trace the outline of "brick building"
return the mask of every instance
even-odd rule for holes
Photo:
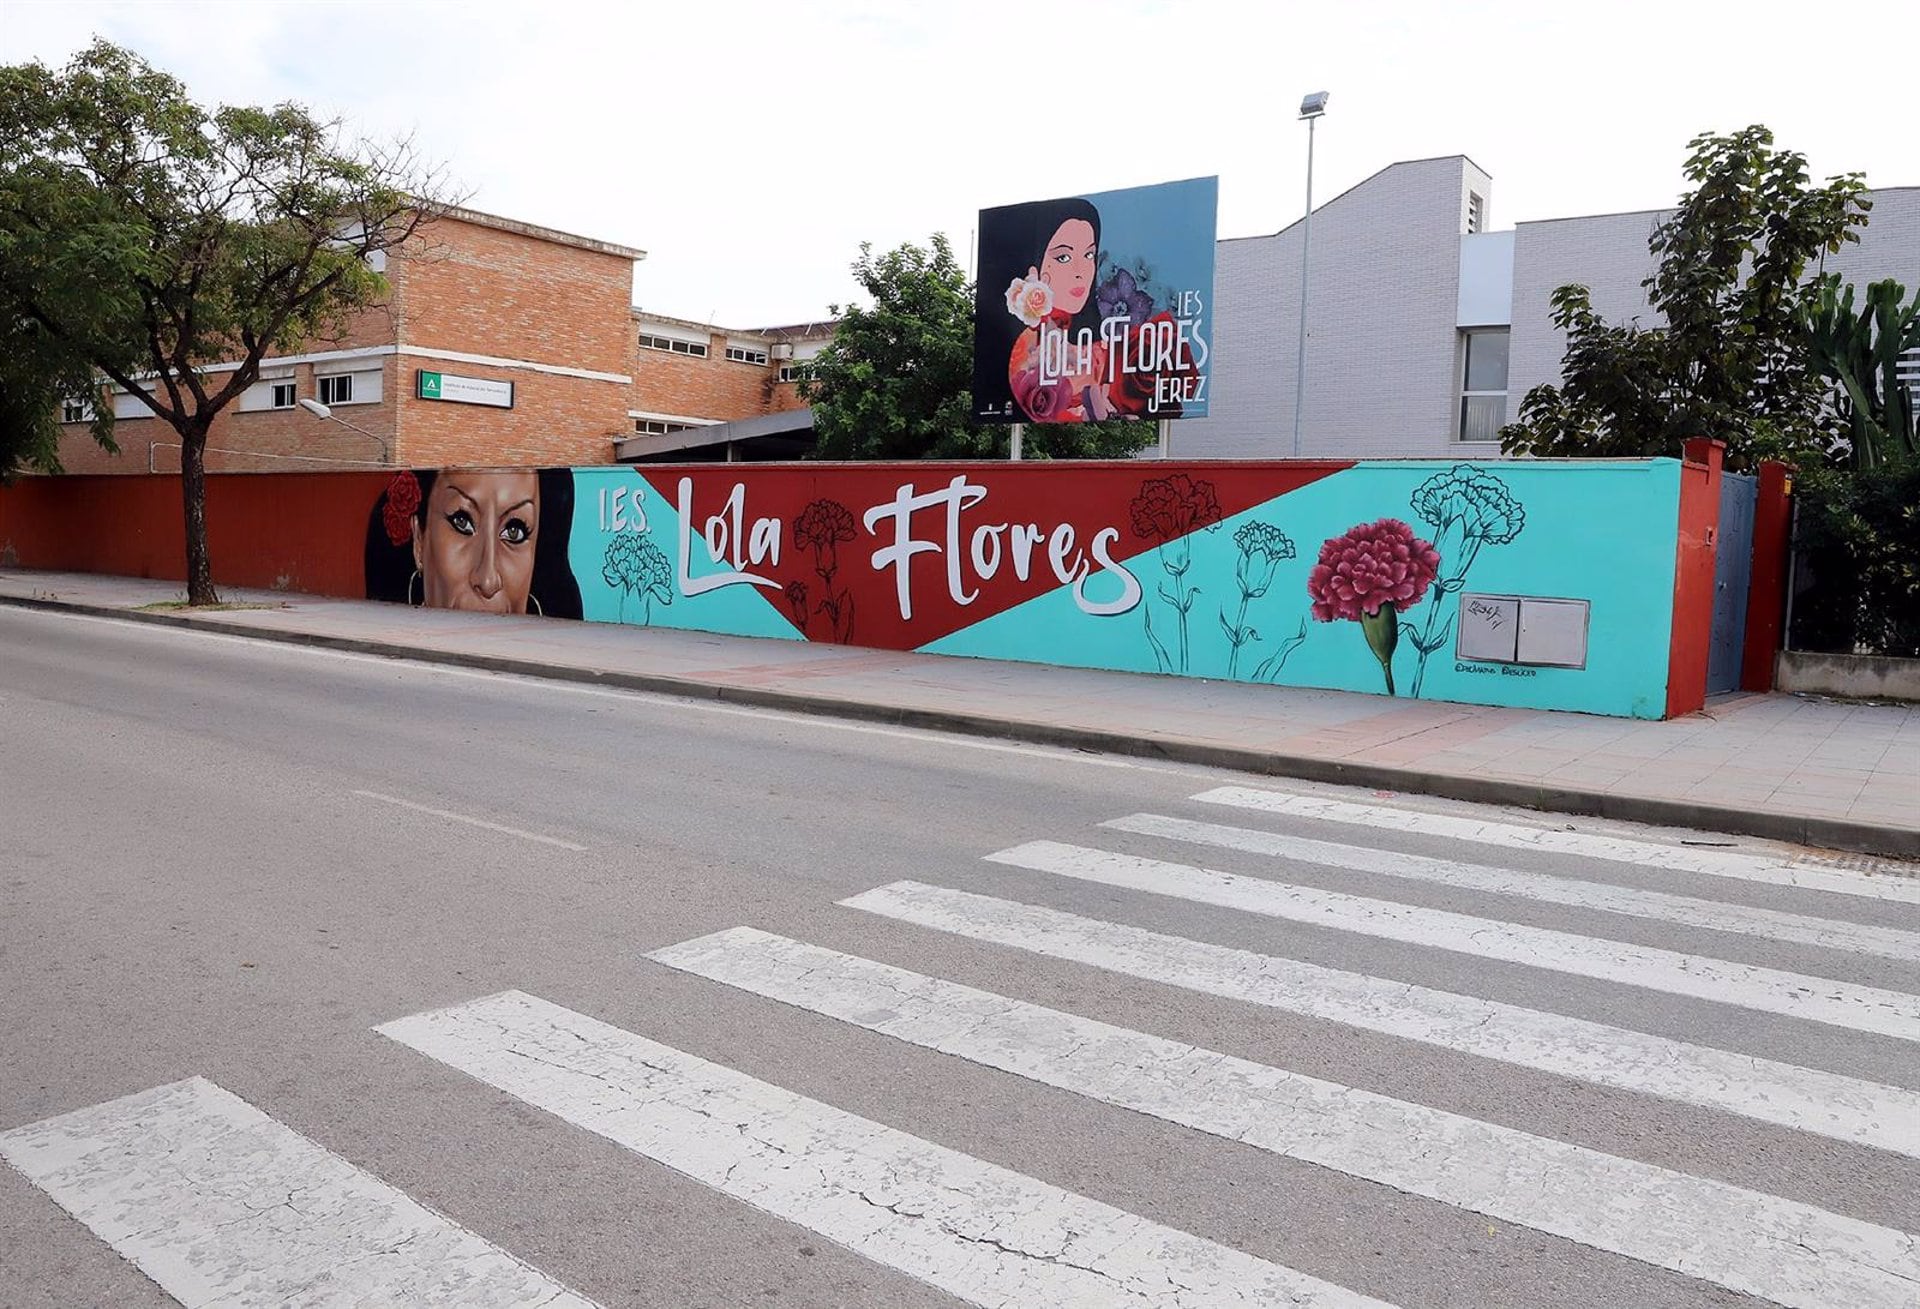
[[[380,263],[391,287],[387,302],[358,315],[337,339],[311,343],[294,353],[264,360],[259,381],[217,420],[209,435],[208,468],[217,471],[312,471],[344,460],[429,466],[451,463],[594,463],[608,460],[612,438],[624,434],[631,402],[633,343],[627,328],[633,265],[645,252],[460,208],[435,221]],[[82,426],[70,426],[61,447],[62,462],[72,472],[173,472],[180,466],[175,434],[134,395],[113,388],[119,456],[100,451]],[[305,398],[327,404],[340,422],[325,421],[297,406]]]
[[[676,438],[659,444],[688,449],[698,428],[804,409],[797,384],[807,365],[832,339],[834,323],[818,322],[754,329],[729,329],[659,314],[637,307],[631,311],[635,355],[631,435],[643,438]]]
[[[383,261],[391,290],[385,304],[358,315],[339,336],[263,362],[260,380],[218,418],[208,438],[210,471],[309,471],[347,463],[441,466],[456,464],[590,464],[612,462],[621,439],[693,429],[802,408],[795,383],[800,368],[831,339],[831,323],[734,331],[641,312],[632,307],[633,266],[643,251],[469,210],[453,210]],[[174,472],[180,467],[176,435],[137,396],[112,388],[120,455],[108,455],[90,439],[82,405],[69,405],[60,458],[72,473]],[[304,399],[326,404],[338,422],[321,419],[298,405]]]

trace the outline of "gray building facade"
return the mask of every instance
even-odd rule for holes
[[[1610,320],[1653,319],[1641,283],[1654,269],[1646,239],[1668,211],[1645,211],[1527,222],[1505,231],[1485,231],[1493,200],[1491,176],[1463,155],[1393,164],[1314,210],[1311,238],[1305,396],[1299,453],[1305,457],[1496,457],[1494,434],[1532,386],[1558,380],[1565,339],[1549,322],[1549,296],[1560,284],[1585,283],[1599,312]],[[1297,336],[1299,328],[1302,222],[1272,235],[1222,240],[1217,245],[1210,416],[1173,424],[1171,453],[1180,458],[1276,458],[1293,456]],[[1911,289],[1920,286],[1920,187],[1878,189],[1862,239],[1825,260],[1825,268],[1860,284],[1893,276]]]

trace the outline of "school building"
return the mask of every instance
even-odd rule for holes
[[[359,314],[339,336],[263,362],[258,381],[218,418],[207,439],[210,471],[316,471],[360,465],[588,465],[614,462],[622,442],[691,444],[702,428],[803,409],[796,382],[805,365],[831,338],[831,322],[733,330],[652,313],[632,305],[634,267],[645,251],[467,209],[454,209],[428,225],[409,243],[377,260],[391,287],[385,304]],[[117,456],[99,448],[86,428],[87,402],[69,402],[60,456],[68,472],[141,474],[179,470],[178,436],[132,393],[112,386],[101,393],[115,407]],[[329,419],[300,406],[303,399],[327,406]]]

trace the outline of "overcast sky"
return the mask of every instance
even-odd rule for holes
[[[636,273],[635,301],[661,313],[741,327],[809,320],[856,293],[848,269],[862,240],[881,248],[947,231],[964,261],[979,207],[1217,173],[1222,237],[1270,233],[1298,218],[1304,200],[1305,129],[1294,117],[1303,92],[1333,93],[1316,145],[1315,194],[1321,202],[1394,161],[1464,153],[1492,173],[1491,224],[1671,204],[1687,140],[1698,131],[1765,122],[1820,175],[1859,169],[1876,186],[1920,185],[1920,123],[1909,70],[1920,43],[1920,2],[1863,0],[1826,9],[1758,0],[1608,0],[1604,3],[1218,0],[702,0],[667,2],[256,0],[0,0],[0,62],[62,62],[96,34],[133,48],[209,103],[302,101],[377,137],[408,133],[448,170],[474,207],[648,250]],[[1824,11],[1842,26],[1829,34],[1805,25]]]

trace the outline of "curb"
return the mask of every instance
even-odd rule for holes
[[[916,708],[698,681],[669,675],[619,672],[316,633],[264,629],[222,619],[2,594],[0,604],[223,633],[258,640],[394,658],[556,681],[579,683],[896,726],[933,730],[1333,784],[1425,794],[1442,798],[1639,823],[1723,832],[1818,848],[1904,858],[1920,858],[1920,831],[1807,815],[1753,811],[1682,800],[1636,796],[1263,751],[1172,737],[1140,737],[1110,730],[1042,723],[956,711]]]

